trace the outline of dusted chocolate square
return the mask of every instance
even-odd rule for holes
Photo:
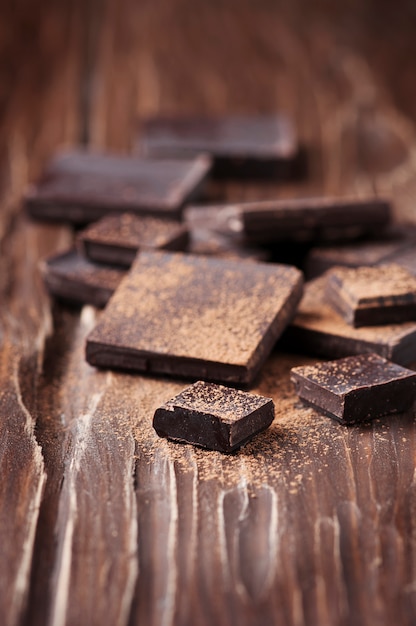
[[[75,250],[70,251],[50,257],[42,262],[41,269],[45,284],[50,294],[68,301],[80,304],[90,304],[97,307],[104,307],[126,273],[119,268],[93,263],[81,255]]]
[[[98,219],[111,212],[131,212],[175,218],[180,217],[183,206],[189,200],[194,197],[209,171],[211,164],[209,157],[201,156],[186,160],[158,159],[148,160],[135,157],[81,152],[75,152],[60,155],[54,158],[37,184],[32,186],[27,193],[25,200],[27,209],[32,217],[78,223],[87,223]]]
[[[326,297],[334,309],[345,319],[347,323],[355,327],[364,326],[372,326],[416,320],[416,278],[405,269],[395,264],[387,264],[379,267],[334,268],[326,274]]]
[[[281,114],[272,116],[233,116],[211,117],[194,116],[180,117],[154,117],[142,121],[139,145],[139,151],[150,156],[165,156],[192,155],[204,152],[210,154],[214,159],[213,175],[217,177],[246,178],[290,178],[303,174],[296,132],[289,118]]]
[[[305,284],[304,296],[301,301],[296,315],[286,333],[284,339],[286,347],[290,350],[307,354],[313,354],[328,358],[336,358],[356,354],[374,352],[392,361],[405,365],[415,361],[416,349],[416,322],[408,322],[379,326],[355,328],[351,326],[334,311],[327,301],[325,294],[325,276]]]
[[[375,354],[365,354],[303,367],[296,367],[291,370],[291,379],[295,386],[296,392],[303,401],[344,424],[371,420],[381,416],[405,411],[413,406],[416,396],[416,373],[391,362]]]
[[[138,257],[128,275],[114,295],[95,328],[87,339],[87,359],[90,364],[105,367],[123,368],[145,372],[249,385],[255,378],[277,339],[293,316],[302,293],[303,278],[301,272],[290,266],[221,259],[177,253],[143,252]]]
[[[371,233],[377,233],[391,221],[391,207],[388,201],[376,197],[364,198],[340,198],[312,197],[235,203],[223,206],[223,212],[217,212],[217,220],[223,229],[256,243],[270,243],[284,241],[304,242],[321,241],[337,241],[350,240]]]
[[[109,215],[92,224],[79,234],[78,240],[86,256],[93,261],[118,265],[125,267],[130,267],[138,251],[149,249],[184,250],[188,243],[189,237],[188,230],[185,225],[177,221],[169,220],[147,216],[140,216],[128,213],[117,215]]]
[[[206,448],[222,452],[232,452],[245,443],[255,435],[269,427],[274,418],[274,404],[272,399],[219,385],[198,381],[156,410],[153,421],[153,425],[158,435],[175,441],[194,444]]]

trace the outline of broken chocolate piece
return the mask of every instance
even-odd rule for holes
[[[309,198],[236,203],[223,206],[223,212],[218,212],[217,221],[226,232],[237,234],[252,242],[261,243],[270,243],[288,240],[298,242],[325,241],[340,241],[354,238],[379,231],[387,225],[391,218],[391,207],[388,201],[373,197],[368,199],[352,198]]]
[[[221,178],[227,177],[236,178],[291,178],[302,173],[302,156],[299,151],[295,130],[289,119],[283,115],[275,116],[228,116],[215,118],[205,117],[182,117],[166,118],[160,117],[150,118],[142,122],[139,148],[144,154],[152,156],[175,156],[192,155],[206,152],[214,157],[213,176]]]
[[[399,227],[388,229],[384,236],[379,238],[335,246],[325,246],[313,248],[308,254],[305,265],[305,273],[308,279],[315,278],[334,266],[356,267],[363,266],[375,266],[385,263],[393,262],[402,265],[399,260],[396,260],[396,255],[400,256],[415,245],[416,237],[413,225],[406,225],[403,229]],[[416,254],[413,254],[415,260],[413,273],[416,273]]]
[[[232,452],[240,447],[255,435],[269,427],[274,418],[274,404],[272,399],[219,385],[198,381],[156,410],[153,421],[153,426],[159,436],[181,442],[194,444],[212,450],[223,452]]]
[[[175,218],[180,217],[183,205],[193,197],[208,174],[211,163],[209,157],[201,156],[188,160],[149,160],[123,156],[75,152],[56,157],[51,163],[38,183],[30,188],[26,196],[26,206],[31,216],[37,218],[64,221],[83,224],[96,220],[111,212],[131,212]]]
[[[42,262],[41,269],[46,287],[51,295],[70,302],[80,304],[90,304],[97,307],[104,307],[126,273],[121,269],[110,266],[95,264],[85,258],[75,250],[69,251],[49,258]]]
[[[329,358],[335,358],[364,353],[374,352],[394,362],[406,365],[415,361],[416,349],[416,322],[406,322],[402,324],[355,328],[346,323],[327,303],[325,295],[325,277],[321,277],[305,284],[304,294],[296,315],[282,340],[287,349],[306,354],[312,354]]]
[[[86,256],[92,260],[98,262],[130,267],[138,251],[148,249],[182,250],[186,249],[189,238],[187,227],[176,221],[137,215],[126,213],[119,215],[110,215],[91,225],[79,234],[78,240]]]
[[[416,278],[407,271],[398,265],[390,264],[379,267],[369,267],[349,268],[335,267],[326,274],[326,298],[334,309],[345,319],[347,323],[355,327],[364,326],[374,326],[386,324],[395,324],[407,321],[416,320]]]
[[[221,259],[177,253],[144,252],[139,254],[128,275],[117,290],[95,328],[87,339],[87,359],[90,364],[102,367],[123,368],[145,372],[249,385],[255,378],[277,339],[293,316],[302,292],[302,274],[295,268],[288,266]]]
[[[295,384],[296,392],[303,401],[320,411],[344,424],[366,421],[386,415],[405,411],[412,406],[416,397],[416,373],[391,362],[375,354],[365,354],[317,364],[312,366],[296,367],[291,370],[291,380]]]

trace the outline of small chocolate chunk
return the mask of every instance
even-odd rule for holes
[[[181,442],[194,444],[209,449],[227,453],[232,452],[240,447],[258,433],[269,427],[274,418],[274,404],[272,399],[219,385],[198,381],[156,410],[153,421],[153,426],[159,436]]]
[[[280,335],[293,316],[302,292],[302,273],[290,266],[240,261],[176,253],[158,252],[141,252],[126,278],[117,290],[95,328],[87,339],[87,361],[93,365],[126,369],[222,382],[249,384],[253,381]]]
[[[413,406],[416,396],[416,373],[391,362],[376,354],[370,353],[317,364],[312,366],[296,367],[291,370],[291,380],[295,384],[296,392],[303,401],[320,411],[344,424],[366,421],[386,415],[405,411]]]
[[[162,159],[150,160],[115,155],[74,152],[55,157],[38,183],[30,188],[26,195],[26,206],[31,216],[37,218],[71,222],[83,224],[96,220],[111,212],[130,212],[175,218],[180,217],[183,205],[193,197],[208,174],[211,164],[209,157],[201,156],[188,160],[166,160]]]
[[[236,203],[223,207],[223,212],[218,214],[217,219],[227,231],[239,234],[249,241],[260,243],[270,243],[282,241],[308,242],[315,241],[343,241],[379,231],[388,224],[391,218],[390,202],[374,197],[365,199],[355,198],[322,198],[309,198]]]
[[[378,267],[369,267],[349,268],[335,267],[326,274],[326,297],[333,308],[345,319],[347,323],[356,327],[399,323],[409,321],[416,320],[416,278],[407,271],[398,265],[391,264]]]
[[[103,218],[99,221],[92,224],[79,234],[78,241],[85,255],[90,259],[97,262],[118,265],[125,267],[130,267],[138,251],[148,249],[183,250],[187,247],[189,236],[187,228],[182,224],[176,221],[146,216],[140,216],[128,213],[124,213],[120,215],[111,215]]]
[[[415,361],[416,349],[416,322],[407,322],[400,324],[355,328],[346,323],[329,305],[325,296],[325,276],[305,284],[304,294],[296,315],[282,340],[289,350],[331,358],[335,358],[362,353],[374,352],[394,362],[406,365]]]
[[[213,176],[221,178],[291,178],[302,174],[302,156],[298,149],[298,144],[295,130],[289,119],[283,115],[275,116],[227,116],[215,118],[207,117],[180,117],[168,118],[158,117],[142,120],[139,150],[149,156],[165,156],[192,155],[204,152],[210,154],[214,159]]]
[[[96,264],[86,259],[75,250],[69,251],[49,258],[42,262],[41,269],[46,287],[51,295],[70,302],[80,304],[90,304],[97,307],[104,307],[118,286],[125,274],[123,270],[110,266]]]

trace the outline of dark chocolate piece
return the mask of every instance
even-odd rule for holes
[[[288,240],[298,242],[327,241],[340,241],[354,238],[379,231],[387,225],[391,218],[391,207],[388,201],[373,197],[368,199],[352,198],[310,198],[248,202],[224,205],[223,212],[218,214],[217,220],[226,231],[237,234],[250,241],[261,243],[270,243]]]
[[[302,293],[302,274],[293,267],[222,259],[177,253],[144,252],[139,254],[129,274],[120,286],[87,341],[87,361],[93,365],[126,369],[222,382],[250,384],[255,378],[277,339],[292,317]]]
[[[99,307],[104,307],[118,286],[125,274],[123,270],[109,266],[96,264],[86,259],[75,250],[69,251],[49,258],[42,262],[41,268],[45,284],[51,295],[70,302],[81,304],[89,304]]]
[[[299,151],[295,129],[289,119],[283,115],[270,116],[228,116],[215,118],[207,117],[178,117],[170,118],[156,117],[142,121],[139,150],[149,156],[176,156],[192,155],[206,152],[214,158],[213,176],[220,178],[228,177],[235,178],[292,178],[303,174],[303,155]]]
[[[416,398],[416,373],[391,362],[375,354],[370,353],[322,363],[310,366],[291,368],[291,380],[295,384],[296,392],[303,401],[320,411],[344,424],[350,424],[374,419],[389,414],[402,412],[411,408]]]
[[[334,266],[358,267],[363,265],[368,266],[377,266],[383,263],[395,262],[400,265],[405,266],[408,253],[411,261],[413,257],[413,271],[409,268],[412,274],[416,274],[416,253],[412,253],[416,240],[416,235],[414,225],[389,227],[381,238],[334,246],[328,246],[316,247],[309,251],[305,264],[305,273],[308,279],[315,278]],[[401,262],[402,255],[406,258]]]
[[[289,350],[331,358],[336,358],[356,354],[374,352],[390,360],[403,365],[415,362],[416,350],[416,322],[406,322],[402,324],[355,328],[346,323],[327,303],[325,295],[325,276],[305,284],[304,294],[296,315],[282,340]]]
[[[198,381],[167,402],[155,411],[153,422],[153,426],[159,436],[181,442],[194,444],[209,449],[227,453],[232,452],[240,447],[258,433],[269,427],[274,418],[274,402],[269,398],[214,384]]]
[[[38,183],[30,188],[26,195],[26,206],[31,216],[36,218],[83,223],[94,221],[111,212],[130,212],[176,218],[180,217],[183,205],[193,197],[208,174],[211,163],[208,156],[200,156],[190,160],[150,160],[121,156],[76,152],[57,156],[51,163]]]
[[[126,213],[108,216],[90,226],[79,234],[78,240],[86,256],[93,261],[130,267],[138,251],[148,249],[183,250],[187,247],[189,236],[186,226],[176,221],[137,215]]]
[[[349,324],[355,327],[366,326],[374,326],[386,324],[395,324],[407,321],[416,320],[416,278],[405,269],[395,264],[390,264],[379,267],[369,267],[349,268],[337,267],[330,270],[326,275],[326,297],[331,305],[345,320]]]

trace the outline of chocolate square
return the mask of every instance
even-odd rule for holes
[[[153,421],[153,425],[158,435],[180,442],[189,443],[213,450],[229,453],[240,447],[258,433],[269,427],[274,418],[274,404],[272,399],[219,385],[198,381],[167,402],[156,410]]]
[[[119,265],[125,267],[130,267],[138,251],[149,249],[183,250],[187,247],[189,236],[186,226],[177,221],[169,220],[147,216],[141,216],[128,213],[117,215],[109,215],[92,224],[79,234],[78,241],[85,255],[90,259],[97,262]]]
[[[389,201],[374,197],[364,199],[356,198],[337,198],[315,197],[280,200],[271,200],[235,203],[223,206],[223,212],[218,212],[217,219],[223,229],[243,237],[249,241],[260,243],[270,243],[284,241],[304,242],[321,241],[337,241],[350,240],[371,233],[377,233],[391,221],[391,207]]]
[[[401,323],[402,322],[416,320],[416,278],[405,269],[395,264],[390,264],[379,267],[367,267],[349,268],[335,267],[326,274],[326,298],[334,309],[344,318],[346,322],[354,327]]]
[[[96,327],[87,339],[87,359],[90,364],[102,367],[124,368],[144,372],[250,385],[255,378],[277,339],[293,316],[302,292],[302,274],[295,268],[288,266],[221,259],[176,253],[142,252],[138,257],[128,275],[114,295]]]
[[[144,154],[151,156],[164,156],[193,155],[203,152],[211,155],[214,159],[213,176],[221,178],[290,178],[301,175],[303,165],[295,129],[290,120],[283,114],[273,116],[233,116],[211,117],[192,116],[184,117],[154,117],[142,121],[139,148]]]
[[[416,322],[407,322],[400,324],[355,328],[346,323],[332,308],[328,303],[325,294],[325,285],[326,277],[324,276],[305,284],[304,295],[299,306],[298,311],[290,326],[285,334],[284,341],[287,348],[299,352],[330,358],[336,358],[356,354],[374,352],[392,361],[405,365],[415,361],[416,349]]]
[[[381,416],[404,411],[412,407],[416,397],[416,373],[391,362],[375,354],[365,354],[303,367],[296,367],[291,370],[291,380],[295,384],[296,392],[303,401],[320,411],[344,424],[371,420]]]
[[[79,304],[90,304],[97,307],[104,307],[126,273],[122,270],[111,266],[97,264],[89,261],[74,249],[54,256],[42,261],[41,270],[45,284],[50,294],[63,300]]]
[[[209,157],[201,156],[186,160],[142,159],[136,157],[78,152],[74,152],[55,157],[40,180],[28,190],[25,200],[27,209],[32,217],[77,223],[87,223],[98,219],[111,212],[131,212],[175,218],[180,217],[184,204],[193,197],[208,174],[211,164]]]

